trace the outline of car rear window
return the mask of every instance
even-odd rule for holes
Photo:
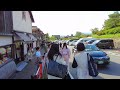
[[[109,42],[113,42],[113,40],[102,40],[99,42],[104,43]]]

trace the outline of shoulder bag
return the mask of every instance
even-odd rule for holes
[[[67,73],[67,65],[59,64],[61,63],[56,62],[56,60],[49,60],[47,73],[53,76],[60,77],[60,78],[64,78]],[[56,58],[57,60],[58,55]]]
[[[88,67],[89,75],[93,77],[95,77],[99,74],[94,62],[93,57],[92,59],[92,55],[91,57],[87,52],[88,63]]]

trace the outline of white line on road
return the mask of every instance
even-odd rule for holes
[[[99,72],[99,76],[102,77],[104,76],[104,79],[116,79],[120,79],[120,76],[111,75],[100,73]],[[113,78],[111,78],[111,77],[112,77]]]

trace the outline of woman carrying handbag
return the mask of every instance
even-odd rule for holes
[[[78,43],[77,46],[77,52],[75,56],[74,55],[74,59],[72,65],[73,68],[77,68],[77,79],[91,79],[93,78],[89,75],[88,64],[88,60],[87,53],[85,51],[85,47],[83,43]]]
[[[66,79],[66,76],[69,75],[70,72],[68,71],[67,66],[67,65],[64,59],[59,51],[59,44],[52,44],[52,45],[48,53],[47,57],[49,62],[48,63],[47,69],[48,73],[48,79]],[[70,76],[72,76],[71,73]]]

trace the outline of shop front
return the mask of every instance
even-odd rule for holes
[[[14,44],[12,44],[12,36],[0,36],[0,79],[7,79],[13,75],[16,71],[16,65],[14,61],[13,52],[14,51],[13,48]]]
[[[30,46],[31,46],[32,42],[32,40],[28,37],[26,33],[15,32],[14,38],[15,48],[16,53],[15,54],[15,62],[18,63],[25,60],[25,56],[26,56]]]
[[[13,52],[12,48],[14,44],[12,44],[12,37],[8,36],[0,36],[0,65],[1,65],[14,57],[13,56],[12,53],[13,55],[12,51]]]
[[[32,34],[28,34],[28,35],[32,41],[31,46],[33,49],[36,48],[37,37],[36,39]]]
[[[13,60],[12,55],[12,44],[4,46],[0,46],[0,65],[4,64],[5,63],[10,60]]]

